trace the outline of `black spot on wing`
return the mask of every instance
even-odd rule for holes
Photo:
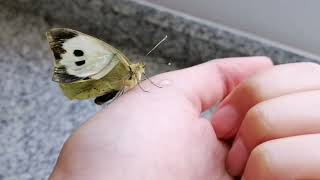
[[[74,50],[73,54],[78,57],[85,55],[83,54],[85,53],[81,50]]]
[[[74,63],[78,66],[81,66],[85,64],[85,60],[79,60],[81,61],[77,61]]]
[[[104,95],[98,97],[94,99],[95,104],[100,105],[101,105],[111,100],[116,96],[119,91],[115,90],[113,91],[112,91]]]

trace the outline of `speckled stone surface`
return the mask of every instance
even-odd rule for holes
[[[57,85],[51,81],[52,55],[48,48],[44,33],[50,26],[43,18],[29,13],[22,13],[0,5],[1,12],[0,15],[0,25],[1,29],[0,38],[0,112],[0,180],[34,180],[47,179],[53,167],[55,161],[64,142],[71,132],[87,119],[100,109],[90,101],[72,102],[65,99]],[[165,60],[160,58],[146,58],[138,54],[136,49],[124,49],[124,52],[133,60],[143,60],[147,63],[148,71],[151,74],[162,72],[174,69],[174,66],[168,67]]]
[[[150,75],[203,62],[214,58],[235,56],[266,55],[273,58],[276,63],[283,63],[301,61],[316,61],[266,44],[233,34],[223,29],[196,22],[196,21],[161,10],[147,7],[142,4],[125,0],[89,0],[67,1],[22,0],[0,1],[0,93],[0,180],[38,180],[47,179],[53,167],[54,163],[63,144],[67,137],[88,118],[100,109],[90,101],[68,101],[64,98],[57,85],[51,80],[52,57],[43,33],[51,27],[70,27],[97,36],[122,50],[132,59],[146,61]],[[149,57],[143,57],[144,54],[166,34],[170,39]],[[166,62],[171,62],[173,66],[167,67]]]

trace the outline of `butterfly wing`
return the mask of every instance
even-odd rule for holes
[[[119,56],[115,55],[117,56],[114,57],[119,59],[118,61],[120,61],[108,74],[101,78],[97,80],[91,81],[80,81],[72,83],[60,83],[60,86],[66,97],[71,100],[75,99],[80,100],[88,99],[97,97],[102,96],[106,94],[111,93],[111,94],[115,91],[120,91],[125,88],[125,83],[131,76],[131,72],[127,65],[121,60]]]
[[[119,92],[120,91],[113,90],[115,91],[111,91],[111,92],[104,95],[98,97],[94,99],[95,104],[100,105],[101,105],[107,102],[112,100],[112,99],[116,97]]]
[[[100,79],[111,71],[119,62],[119,58],[114,57],[119,56],[125,61],[128,59],[121,53],[110,45],[98,39],[80,32],[71,29],[65,28],[55,28],[48,31],[46,35],[49,42],[50,47],[53,52],[55,58],[54,65],[53,81],[61,83],[70,83],[79,81],[83,81],[95,79]]]
[[[94,100],[95,104],[100,105],[104,104],[105,102],[108,105],[109,104],[122,95],[126,92],[126,89],[123,89],[119,91],[112,91],[106,94],[95,98]]]

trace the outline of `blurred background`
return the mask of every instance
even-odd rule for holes
[[[142,61],[147,64],[146,69],[149,76],[202,63],[212,59],[239,56],[252,56],[261,55],[271,57],[275,64],[298,62],[304,61],[319,62],[319,24],[317,20],[319,14],[316,10],[317,1],[240,1],[199,0],[195,1],[181,0],[156,0],[142,1],[120,0],[67,0],[61,1],[39,0],[11,0],[0,2],[0,25],[1,29],[0,38],[0,180],[40,180],[47,179],[51,172],[63,144],[70,134],[91,116],[102,108],[94,104],[92,100],[82,101],[69,101],[64,97],[57,84],[51,81],[53,56],[45,36],[46,31],[54,27],[67,27],[89,34],[105,41],[122,51],[133,61]],[[146,57],[146,53],[166,35],[169,39],[159,46],[150,56]],[[211,111],[205,115],[210,116]],[[172,65],[168,66],[169,61]]]
[[[275,0],[263,1],[245,0],[241,1],[219,0],[199,0],[195,1],[191,0],[146,0],[153,3],[154,3],[192,15],[201,18],[228,26],[256,36],[289,46],[319,56],[320,54],[320,24],[318,20],[320,16],[320,13],[318,7],[320,7],[320,1],[316,0],[303,1],[295,0],[283,0],[279,1]]]

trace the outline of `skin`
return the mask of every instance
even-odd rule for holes
[[[145,81],[141,85],[151,93],[142,92],[140,88],[135,88],[120,98],[82,125],[66,142],[61,152],[50,180],[68,179],[73,180],[91,179],[104,180],[109,179],[152,180],[173,179],[229,180],[234,176],[240,176],[245,180],[257,179],[262,180],[289,180],[296,179],[303,180],[320,179],[320,150],[320,115],[319,111],[320,103],[320,66],[312,63],[298,63],[274,66],[268,58],[261,57],[233,58],[217,60],[182,70],[161,74],[151,79],[164,88],[157,88]],[[211,123],[200,117],[200,113],[221,100]],[[233,143],[230,150],[226,145],[224,141]]]
[[[250,58],[231,58],[212,61],[186,69],[161,74],[152,78],[154,82],[164,87],[158,88],[152,85],[147,81],[140,84],[151,93],[146,93],[137,87],[128,92],[90,119],[71,135],[64,145],[52,174],[49,180],[59,180],[63,179],[74,180],[94,179],[99,180],[116,179],[129,180],[175,180],[179,179],[188,180],[194,179],[209,180],[229,180],[233,178],[225,170],[225,159],[228,152],[228,147],[218,139],[209,121],[202,118],[199,114],[226,97],[237,85],[258,72],[271,68],[273,63],[266,57],[252,57]]]
[[[249,180],[253,179],[266,180],[286,180],[297,179],[301,180],[320,179],[320,152],[318,147],[320,147],[320,114],[319,110],[320,104],[320,66],[313,63],[296,63],[292,64],[279,65],[257,74],[251,77],[242,83],[227,96],[219,106],[217,111],[213,118],[213,126],[218,137],[225,140],[236,138],[227,156],[226,165],[229,173],[234,176],[242,176],[242,179]]]

